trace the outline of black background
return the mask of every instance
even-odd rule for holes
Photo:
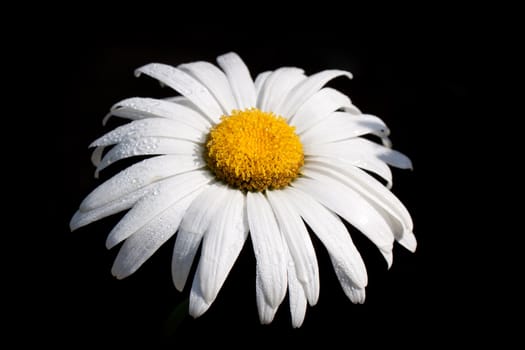
[[[40,326],[42,337],[54,343],[79,344],[203,344],[210,340],[219,345],[252,345],[240,339],[246,336],[250,342],[276,344],[309,344],[314,340],[322,340],[325,345],[370,346],[381,344],[427,346],[431,344],[445,345],[489,338],[491,334],[481,332],[491,301],[484,298],[490,286],[480,280],[481,272],[489,274],[490,266],[473,255],[472,242],[480,239],[480,232],[470,227],[466,212],[475,190],[470,184],[471,176],[466,170],[479,161],[468,145],[479,137],[470,129],[479,116],[473,112],[478,96],[478,32],[454,17],[428,23],[425,18],[399,25],[395,23],[350,27],[346,23],[322,29],[308,26],[287,28],[265,22],[272,30],[253,30],[235,21],[225,26],[182,25],[155,30],[147,25],[133,27],[108,23],[102,15],[76,27],[72,40],[64,34],[71,24],[64,25],[45,54],[57,68],[51,82],[61,109],[57,137],[52,140],[61,160],[59,175],[53,173],[54,186],[43,207],[44,213],[58,229],[46,242],[52,247],[44,263],[49,279],[39,286],[43,315]],[[414,171],[394,170],[394,192],[408,208],[414,219],[418,248],[414,255],[397,245],[394,250],[394,264],[389,271],[376,249],[355,230],[350,233],[368,265],[369,281],[365,305],[354,305],[346,298],[337,281],[326,253],[319,241],[314,241],[321,271],[321,292],[318,305],[308,308],[303,327],[292,330],[286,298],[271,325],[259,325],[255,300],[255,261],[248,241],[213,306],[196,321],[187,315],[175,330],[169,316],[189,296],[189,284],[181,294],[175,290],[170,277],[170,258],[174,240],[170,240],[132,276],[120,281],[111,276],[110,269],[118,248],[108,251],[104,247],[105,237],[122,215],[115,215],[70,233],[67,224],[83,198],[103,180],[132,163],[125,161],[102,172],[101,180],[94,179],[88,146],[91,141],[122,122],[116,118],[103,128],[100,122],[113,103],[131,96],[163,97],[173,94],[149,78],[134,78],[133,69],[150,62],[161,62],[173,65],[198,60],[214,61],[217,55],[235,50],[246,62],[253,76],[263,71],[285,66],[302,67],[308,75],[329,68],[347,69],[355,75],[353,80],[338,79],[329,84],[347,94],[362,111],[380,116],[391,129],[394,148],[408,155],[413,161]]]

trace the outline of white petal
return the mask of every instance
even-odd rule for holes
[[[210,121],[206,116],[205,117],[199,109],[194,103],[184,96],[177,95],[179,96],[174,96],[165,98],[165,100],[175,104],[180,105],[196,112],[201,116],[205,118],[209,125]]]
[[[383,217],[364,199],[352,189],[338,181],[330,177],[320,174],[313,170],[309,169],[304,175],[312,178],[300,178],[294,181],[291,185],[309,194],[328,208],[341,216],[365,235],[377,246],[390,267],[392,261],[392,252],[394,236],[390,228]]]
[[[186,210],[199,191],[195,191],[187,196],[172,204],[152,220],[142,227],[124,243],[117,256],[112,268],[112,274],[119,279],[125,278],[133,273],[163,244],[175,233]]]
[[[97,172],[120,160],[134,156],[166,154],[191,156],[198,157],[202,157],[203,150],[202,145],[189,141],[170,138],[152,137],[145,137],[135,141],[128,140],[114,146],[103,158],[97,168]]]
[[[186,106],[166,100],[162,100],[150,98],[145,98],[135,97],[122,100],[111,107],[111,111],[103,122],[105,124],[109,116],[114,115],[120,117],[134,120],[138,119],[153,118],[164,118],[184,123],[200,131],[206,131],[211,125],[204,115]]]
[[[140,199],[153,190],[154,184],[151,184],[133,192],[131,192],[121,197],[96,208],[91,210],[85,211],[78,210],[74,215],[70,222],[70,229],[73,231],[81,227],[101,219],[132,207]]]
[[[291,202],[312,230],[321,241],[326,248],[330,256],[331,260],[340,282],[348,284],[355,287],[364,288],[367,284],[367,274],[365,265],[346,228],[339,217],[334,214],[311,197],[305,193],[294,188],[287,188],[287,193]]]
[[[393,150],[387,147],[383,146],[371,141],[361,138],[357,138],[346,141],[340,143],[347,143],[346,147],[347,146],[353,148],[359,148],[364,152],[373,153],[377,157],[388,164],[395,167],[403,169],[413,169],[412,163],[410,159],[405,155],[398,151]]]
[[[392,148],[392,146],[393,146],[391,141],[389,137],[387,136],[383,136],[382,138],[381,136],[382,145],[388,148]]]
[[[291,255],[297,277],[304,289],[310,305],[316,305],[319,294],[319,276],[318,265],[314,249],[306,228],[300,216],[295,209],[289,204],[289,200],[285,190],[279,191],[267,191],[267,196],[278,222],[281,231],[285,239],[286,244]]]
[[[93,142],[89,147],[113,145],[120,142],[138,140],[145,137],[161,137],[172,138],[190,141],[198,143],[203,143],[206,139],[206,134],[186,124],[163,118],[146,118],[148,119],[137,120],[121,126],[104,135]]]
[[[339,162],[345,162],[356,166],[362,169],[370,171],[380,176],[388,182],[387,188],[392,188],[392,172],[385,162],[377,157],[374,153],[368,152],[362,149],[348,145],[348,141],[344,141],[342,142],[336,142],[319,145],[304,144],[303,146],[305,157],[320,156],[331,158]]]
[[[193,284],[190,292],[189,305],[189,314],[195,318],[199,317],[207,311],[211,305],[205,301],[202,294],[199,280],[195,280]]]
[[[357,114],[349,113],[347,112],[351,117],[360,121],[366,126],[367,124],[373,127],[378,124],[382,126],[383,128],[384,129],[379,131],[381,132],[376,135],[380,136],[384,136],[383,137],[390,135],[390,130],[386,125],[382,119],[374,115],[368,114],[361,114],[363,113]]]
[[[306,130],[319,122],[335,111],[342,109],[358,114],[359,112],[351,102],[349,97],[334,89],[330,88],[322,88],[306,100],[289,120],[290,124],[296,127],[298,133],[302,132]]]
[[[343,290],[347,296],[353,303],[358,304],[363,304],[365,300],[366,296],[366,292],[364,288],[357,288],[348,284],[342,283],[343,289]]]
[[[139,68],[135,71],[135,75],[138,76],[143,73],[156,79],[177,91],[193,103],[207,116],[210,121],[217,122],[222,114],[222,110],[217,102],[206,87],[189,75],[181,70],[174,67],[163,64],[155,63],[151,63]]]
[[[200,289],[205,300],[209,305],[214,301],[241,250],[248,235],[248,226],[245,211],[244,195],[239,190],[230,190],[222,207],[217,211],[205,236],[203,242],[200,259],[195,278],[199,280]]]
[[[235,52],[231,52],[220,56],[217,59],[218,64],[224,71],[228,79],[231,89],[236,100],[238,109],[242,110],[248,108],[256,107],[256,92],[254,83],[247,67],[240,57]]]
[[[268,301],[265,295],[263,288],[263,282],[258,272],[257,271],[256,282],[256,301],[260,320],[261,324],[269,324],[273,321],[274,317],[279,305],[275,306],[271,306]]]
[[[286,293],[287,285],[287,261],[286,252],[282,236],[271,208],[265,197],[260,193],[247,192],[247,209],[250,232],[257,263],[257,273],[260,278],[261,287],[267,302],[273,308],[277,308],[282,301]]]
[[[106,244],[109,249],[130,236],[142,227],[155,218],[172,205],[186,196],[200,188],[203,188],[205,184],[211,181],[211,177],[207,171],[198,170],[178,175],[156,184],[154,189],[140,200],[121,220],[113,229],[107,238]]]
[[[367,134],[373,134],[381,137],[385,137],[388,129],[383,122],[372,121],[365,117],[353,115],[345,112],[333,112],[320,122],[300,134],[300,137],[303,144],[320,144],[334,142],[357,137]]]
[[[291,67],[284,67],[276,70],[267,78],[261,90],[259,106],[264,111],[273,112],[280,115],[281,111],[278,109],[284,99],[295,86],[306,78],[302,69]]]
[[[230,87],[227,77],[221,70],[211,63],[202,61],[200,62],[195,62],[184,64],[179,66],[180,69],[187,72],[201,82],[205,86],[206,86],[222,107],[223,111],[226,115],[230,114],[233,109],[236,109],[236,102],[232,93]]]
[[[415,252],[417,247],[417,241],[415,235],[410,231],[405,231],[402,237],[398,239],[398,243],[400,244],[407,249],[412,252]]]
[[[304,320],[307,306],[307,301],[303,287],[297,278],[295,266],[289,253],[288,276],[288,287],[290,310],[292,322],[292,326],[295,328],[299,328],[302,324]]]
[[[316,167],[332,174],[332,176],[342,175],[339,179],[369,200],[383,209],[401,225],[402,229],[396,237],[400,239],[404,231],[412,231],[413,227],[413,223],[410,215],[408,211],[397,197],[374,178],[365,172],[354,166],[342,163],[337,163],[324,158],[310,158],[306,167]]]
[[[336,162],[347,163],[358,167],[365,170],[370,171],[378,175],[387,181],[387,187],[391,189],[393,180],[391,171],[387,164],[372,154],[360,152],[356,149],[351,149],[339,147],[337,143],[326,143],[328,144],[316,145],[303,145],[305,156],[305,161],[313,157],[319,156],[332,159]]]
[[[305,145],[305,155],[307,152],[313,154],[321,151],[326,154],[328,150],[335,155],[350,153],[362,155],[363,158],[373,156],[392,166],[403,169],[412,169],[412,164],[409,158],[403,154],[399,152],[362,138],[356,138],[347,140],[319,145]]]
[[[91,158],[92,164],[97,167],[100,165],[102,157],[103,151],[105,147],[96,147],[93,152]]]
[[[260,106],[261,90],[266,80],[272,72],[273,71],[266,71],[257,75],[257,76],[254,83],[256,91],[257,99],[257,108],[260,108]]]
[[[87,211],[102,206],[123,196],[131,192],[138,190],[143,187],[152,183],[157,182],[171,176],[205,167],[206,165],[205,161],[200,157],[184,155],[167,155],[147,159],[128,167],[99,186],[84,199],[80,206],[80,211]]]
[[[174,248],[172,260],[172,275],[175,286],[179,291],[183,290],[195,256],[204,234],[210,225],[212,219],[218,209],[222,208],[225,197],[229,190],[226,186],[217,182],[210,185],[196,198],[188,209],[184,217],[179,229]]]
[[[185,103],[191,104],[191,106],[193,106],[195,105],[184,96],[178,95],[175,96],[165,97],[163,100],[174,103],[179,104],[180,104],[189,108],[191,108]],[[197,107],[193,108],[191,109],[197,109],[195,108]]]
[[[345,76],[351,79],[352,77],[350,72],[339,70],[326,70],[308,77],[308,78],[294,88],[287,96],[279,110],[282,111],[283,115],[290,116],[294,115],[298,110],[308,99],[322,88],[326,83],[335,78],[341,76]]]

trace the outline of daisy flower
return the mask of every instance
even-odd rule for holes
[[[109,234],[106,244],[108,249],[124,242],[111,269],[119,280],[133,274],[154,252],[177,232],[172,261],[172,277],[176,288],[182,292],[200,245],[201,250],[190,293],[189,313],[195,317],[202,315],[214,301],[248,237],[252,240],[256,261],[256,300],[261,323],[270,323],[287,292],[293,326],[300,327],[304,319],[307,304],[315,305],[319,295],[319,269],[308,227],[326,247],[338,279],[346,295],[355,303],[364,303],[368,271],[341,218],[355,227],[376,245],[390,267],[394,240],[413,252],[416,246],[411,215],[391,191],[392,175],[389,166],[411,169],[411,162],[406,156],[390,148],[388,127],[376,116],[361,113],[343,93],[324,85],[338,76],[353,77],[348,71],[328,70],[308,76],[300,68],[286,67],[261,73],[253,81],[247,67],[236,53],[228,53],[217,58],[218,66],[202,61],[183,64],[177,67],[154,63],[138,68],[135,75],[146,74],[178,92],[179,96],[165,99],[129,98],[114,105],[104,122],[112,115],[133,120],[94,141],[91,146],[95,148],[92,159],[98,172],[121,159],[142,155],[157,155],[132,165],[100,185],[84,199],[70,224],[72,230],[121,211],[130,209]],[[375,135],[382,145],[362,136]],[[106,146],[114,146],[103,155]]]

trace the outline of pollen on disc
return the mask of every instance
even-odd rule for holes
[[[267,189],[277,189],[285,187],[299,175],[301,168],[304,164],[304,154],[302,145],[294,127],[288,125],[285,119],[272,113],[265,112],[253,108],[241,111],[235,110],[228,116],[223,116],[220,123],[215,126],[209,133],[206,145],[205,157],[209,167],[217,178],[233,187],[248,191],[263,191]]]

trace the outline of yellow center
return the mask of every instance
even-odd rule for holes
[[[208,165],[217,178],[236,188],[247,191],[263,191],[267,189],[278,189],[286,186],[299,175],[300,169],[304,163],[304,157],[303,148],[299,138],[295,133],[295,128],[288,125],[285,119],[272,113],[263,112],[255,108],[240,111],[235,109],[229,116],[222,116],[219,124],[212,128],[208,137],[206,145],[206,157]]]

